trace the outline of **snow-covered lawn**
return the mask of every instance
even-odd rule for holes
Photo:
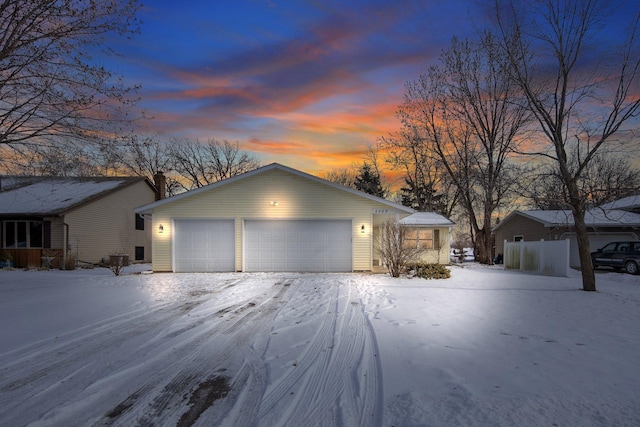
[[[452,267],[452,279],[431,281],[364,274],[132,274],[133,266],[118,278],[105,269],[70,271],[0,271],[0,426],[134,425],[323,426],[638,426],[640,417],[640,276],[598,272],[599,293],[583,293],[577,271],[569,279],[532,276],[469,264]]]

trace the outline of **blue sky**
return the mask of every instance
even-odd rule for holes
[[[454,34],[463,37],[474,32],[474,25],[487,23],[485,12],[476,1],[429,0],[419,1],[286,1],[270,0],[202,1],[188,0],[179,2],[162,0],[143,5],[139,15],[143,22],[140,34],[114,47],[121,55],[111,68],[125,76],[131,84],[142,84],[140,105],[152,118],[141,131],[165,139],[184,136],[204,140],[212,138],[238,141],[243,149],[252,152],[264,163],[277,162],[312,173],[349,166],[355,161],[361,161],[368,146],[399,127],[394,113],[403,100],[405,82],[414,80],[432,64]]]

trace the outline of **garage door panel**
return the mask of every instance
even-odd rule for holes
[[[246,220],[245,225],[245,270],[250,271],[300,271],[321,272],[325,271],[342,272],[352,271],[352,224],[350,220]]]
[[[174,244],[175,250],[174,271],[179,272],[210,272],[235,271],[235,224],[233,220],[196,219],[186,219],[182,220],[175,220],[175,231]]]

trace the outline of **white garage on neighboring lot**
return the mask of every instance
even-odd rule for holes
[[[380,264],[376,256],[375,239],[378,228],[385,220],[407,218],[415,212],[410,208],[274,163],[247,173],[138,208],[136,213],[153,219],[153,271],[196,272],[245,271],[250,272],[335,272],[370,271]],[[418,222],[410,226],[420,229],[421,242],[415,242],[426,247],[425,258],[432,262],[448,263],[450,229],[452,222],[436,213],[428,216],[417,216]]]

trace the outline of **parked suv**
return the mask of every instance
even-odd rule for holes
[[[617,270],[624,268],[627,273],[632,274],[636,274],[640,273],[640,241],[625,241],[621,242],[612,242],[595,252],[590,253],[594,269],[601,266],[607,266],[612,267]]]

